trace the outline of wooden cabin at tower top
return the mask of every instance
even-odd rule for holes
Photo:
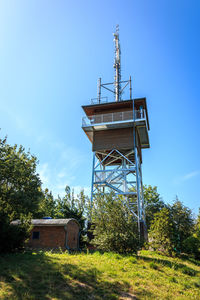
[[[126,100],[115,102],[117,101],[111,102],[99,103],[87,105],[82,106],[83,109],[86,115],[89,117],[100,114],[106,114],[120,112],[129,111],[133,111],[133,102],[134,104],[134,109],[135,111],[139,111],[141,106],[142,106],[146,113],[147,118],[148,128],[149,130],[149,123],[147,106],[146,102],[146,98],[136,98],[138,99],[130,100]]]
[[[82,127],[92,144],[92,151],[109,151],[113,149],[117,149],[122,151],[125,150],[133,149],[134,144],[133,131],[133,126],[136,126],[137,144],[138,150],[141,158],[141,149],[150,147],[148,134],[149,126],[148,112],[146,102],[146,98],[140,98],[132,100],[125,100],[117,102],[113,102],[99,103],[88,105],[82,106],[83,109],[86,115],[83,119]]]

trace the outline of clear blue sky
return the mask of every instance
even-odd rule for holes
[[[43,186],[52,190],[55,195],[63,193],[66,184],[77,189],[84,187],[89,191],[91,180],[92,153],[90,143],[81,128],[82,105],[90,103],[90,98],[96,97],[97,78],[101,76],[104,83],[113,80],[113,69],[114,47],[112,34],[117,23],[120,27],[120,38],[122,54],[122,79],[128,79],[132,75],[134,97],[147,97],[150,122],[150,138],[151,148],[143,151],[143,183],[158,186],[158,191],[166,202],[172,202],[177,194],[182,202],[197,212],[200,202],[200,162],[199,158],[200,138],[200,111],[199,87],[200,83],[200,1],[168,0],[140,0],[108,1],[80,0],[76,1],[62,0],[0,0],[0,137],[8,135],[8,143],[13,144],[21,144],[39,158],[38,170],[43,181]]]

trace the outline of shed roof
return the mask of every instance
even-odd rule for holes
[[[70,221],[74,221],[79,225],[78,221],[75,219],[72,218],[68,219],[33,219],[31,220],[31,224],[35,226],[63,226],[67,225]],[[18,225],[20,224],[20,220],[15,220],[10,223],[13,225]]]

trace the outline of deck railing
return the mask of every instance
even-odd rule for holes
[[[111,102],[113,102],[113,100],[109,100],[108,97],[101,97],[100,101],[99,98],[92,98],[91,101],[92,106],[93,105],[106,103]]]
[[[135,110],[134,113],[134,118],[133,115],[133,111],[129,111],[119,112],[104,114],[99,114],[87,117],[83,117],[82,120],[82,127],[92,126],[97,124],[110,123],[114,123],[137,120],[146,119],[145,110],[141,109],[143,110]]]
[[[91,105],[103,104],[108,103],[112,103],[112,102],[116,103],[116,102],[113,98],[109,98],[106,96],[104,97],[99,98],[101,99],[97,98],[92,98],[91,101]],[[122,102],[131,100],[133,99],[122,99],[118,102]]]

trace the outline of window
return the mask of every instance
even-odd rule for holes
[[[38,231],[33,231],[32,235],[32,239],[39,239],[39,235],[40,235]]]

